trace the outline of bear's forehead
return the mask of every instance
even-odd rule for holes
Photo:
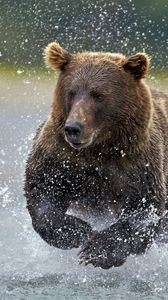
[[[67,80],[70,80],[71,84],[76,85],[83,83],[89,83],[89,85],[103,85],[109,83],[109,81],[114,82],[114,83],[119,81],[120,79],[121,63],[124,58],[124,56],[123,55],[107,53],[89,53],[85,52],[87,53],[81,53],[76,55],[74,60],[70,66],[68,73]]]

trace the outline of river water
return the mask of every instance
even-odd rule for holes
[[[69,300],[112,299],[116,300],[121,299],[127,300],[148,299],[168,299],[168,245],[161,246],[153,245],[146,255],[135,257],[130,257],[124,265],[118,268],[113,268],[109,270],[94,269],[92,266],[79,266],[76,254],[78,250],[65,251],[59,250],[48,245],[33,231],[30,218],[26,209],[26,205],[23,193],[24,170],[26,157],[31,146],[32,140],[35,130],[42,120],[44,120],[48,114],[50,109],[50,103],[54,87],[54,81],[47,78],[42,80],[40,76],[29,77],[19,76],[22,72],[18,71],[15,76],[6,76],[3,72],[0,76],[0,162],[0,300],[23,300],[27,299],[32,300]]]

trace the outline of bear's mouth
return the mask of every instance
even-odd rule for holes
[[[74,141],[67,138],[65,134],[65,138],[66,142],[68,142],[70,146],[74,148],[74,149],[78,149],[79,150],[87,147],[91,145],[95,138],[96,134],[96,132],[93,132],[90,137],[86,139],[86,138],[79,141]]]
[[[69,142],[70,145],[74,148],[80,150],[80,149],[88,147],[91,143],[93,141],[88,141],[88,142],[74,143]]]

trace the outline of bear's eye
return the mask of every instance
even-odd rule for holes
[[[70,91],[68,95],[68,100],[70,101],[74,99],[76,94],[76,92],[74,91]]]
[[[103,101],[104,97],[103,94],[100,93],[96,91],[91,91],[90,94],[91,97],[95,99],[95,100],[100,102]]]

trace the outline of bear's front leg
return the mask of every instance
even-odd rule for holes
[[[139,224],[133,224],[135,220],[134,218],[129,218],[124,220],[120,220],[116,223],[111,226],[107,229],[99,232],[95,232],[90,238],[82,247],[79,253],[80,263],[91,264],[95,267],[100,267],[106,269],[113,267],[121,266],[125,262],[127,258],[130,254],[140,254],[144,253],[147,248],[151,245],[152,241],[155,237],[157,225],[155,225],[152,223],[145,227],[145,221]]]
[[[77,248],[88,239],[91,234],[92,230],[90,225],[86,222],[80,219],[73,216],[67,215],[65,209],[61,211],[61,203],[59,206],[59,210],[55,203],[48,202],[47,198],[45,202],[39,202],[35,205],[31,205],[28,201],[28,208],[32,219],[32,223],[35,230],[41,237],[44,240],[49,244],[53,246],[58,248],[65,249]]]
[[[63,249],[70,249],[74,247],[78,247],[86,241],[92,232],[91,226],[86,222],[78,218],[66,214],[71,201],[71,184],[66,171],[62,168],[59,163],[54,161],[53,157],[38,156],[38,148],[30,154],[27,164],[25,186],[25,194],[27,201],[27,207],[32,220],[32,223],[35,230],[41,237],[45,241],[52,246]]]
[[[82,247],[79,253],[80,264],[83,263],[86,265],[91,264],[95,267],[100,267],[104,269],[108,269],[114,266],[116,267],[122,265],[131,251],[130,240],[129,228],[125,228],[125,233],[124,231],[124,227],[118,222],[106,230],[98,232],[94,232],[90,238]]]

